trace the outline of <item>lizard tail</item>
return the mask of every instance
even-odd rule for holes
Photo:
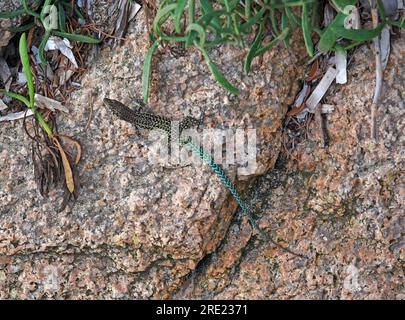
[[[259,231],[260,234],[267,240],[273,244],[280,249],[293,255],[301,257],[306,257],[291,250],[287,247],[281,246],[278,242],[274,240],[258,226],[256,222],[253,217],[252,211],[242,199],[234,185],[220,165],[218,165],[210,155],[204,151],[202,147],[195,145],[190,139],[186,141],[185,140],[184,145],[198,155],[200,159],[210,166],[210,167],[217,175],[220,179],[223,185],[230,191],[232,195],[239,205],[247,217],[252,227]]]

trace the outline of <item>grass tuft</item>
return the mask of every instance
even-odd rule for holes
[[[144,101],[148,100],[151,64],[153,53],[162,41],[179,42],[186,46],[193,46],[201,52],[214,79],[229,92],[238,94],[239,90],[226,79],[209,55],[209,48],[229,44],[250,48],[244,62],[244,72],[248,75],[254,58],[273,48],[281,41],[288,47],[291,34],[298,29],[302,32],[305,46],[309,57],[313,56],[316,52],[323,52],[334,51],[338,48],[350,48],[369,40],[378,35],[387,23],[395,26],[404,27],[404,21],[393,21],[386,18],[381,0],[377,0],[380,18],[380,24],[375,29],[346,29],[344,23],[349,14],[349,6],[360,6],[359,0],[330,0],[329,2],[337,11],[335,18],[328,26],[323,27],[321,17],[323,9],[318,0],[180,0],[164,0],[159,2],[159,7],[152,26],[155,39],[159,38],[159,42],[154,42],[152,46],[148,51],[144,66],[143,89]],[[271,36],[267,43],[263,41]],[[318,42],[317,47],[313,44]]]

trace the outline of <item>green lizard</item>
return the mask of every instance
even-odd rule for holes
[[[179,142],[184,146],[198,155],[200,159],[210,166],[220,179],[223,185],[226,186],[241,208],[243,212],[247,217],[253,228],[257,229],[262,236],[282,250],[298,256],[302,256],[281,245],[271,238],[262,230],[258,226],[253,217],[252,211],[242,199],[237,190],[220,165],[217,164],[214,160],[201,146],[197,145],[190,138]],[[161,129],[167,133],[170,141],[171,137],[172,120],[166,117],[157,115],[150,113],[138,111],[134,111],[120,102],[112,99],[105,98],[104,101],[105,105],[117,116],[121,119],[130,123],[137,128],[152,130],[155,129]],[[180,137],[183,130],[199,125],[200,121],[191,117],[187,117],[179,123],[179,128],[178,137]],[[138,100],[137,104],[141,107],[142,103]]]

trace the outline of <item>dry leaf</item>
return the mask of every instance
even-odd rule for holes
[[[62,163],[64,168],[66,184],[68,189],[70,193],[74,193],[74,183],[72,169],[71,169],[69,161],[64,151],[57,138],[53,136],[53,141],[57,147],[61,155],[62,159]]]
[[[4,85],[6,91],[9,91],[10,86],[12,82],[12,78],[10,69],[5,59],[0,56],[0,77]]]
[[[39,94],[35,94],[35,105],[40,108],[43,109],[48,109],[52,111],[59,110],[66,113],[69,113],[69,110],[58,101],[55,100],[44,96]]]
[[[344,84],[347,83],[347,56],[346,51],[342,50],[337,50],[335,56],[335,60],[337,72],[336,79],[336,83],[340,84]]]
[[[390,51],[390,26],[386,25],[383,29],[380,36],[380,42],[381,58],[382,68],[384,71],[386,67],[389,59]]]
[[[75,72],[74,70],[70,70],[69,65],[70,64],[68,58],[62,55],[60,58],[60,62],[59,63],[58,68],[55,72],[55,83],[57,83],[57,86],[61,86],[65,84],[71,77]]]
[[[306,82],[310,82],[316,78],[319,68],[319,63],[318,59],[316,59],[311,66],[311,67],[305,79]]]
[[[142,7],[141,5],[135,2],[131,2],[131,10],[129,15],[128,22],[131,22],[136,16]]]
[[[287,114],[289,116],[293,116],[297,114],[303,110],[305,106],[305,103],[303,103],[297,107],[294,107],[296,108],[290,110]]]
[[[71,49],[73,48],[68,39],[65,38],[63,39],[60,38],[55,36],[51,36],[47,42],[44,49],[45,51],[54,50],[59,50],[63,55],[69,59],[75,68],[78,68],[78,65]]]
[[[309,112],[314,112],[315,108],[324,96],[327,91],[335,78],[337,74],[337,70],[333,67],[329,67],[327,71],[306,102],[307,107]]]
[[[75,146],[76,150],[76,154],[74,162],[77,165],[81,158],[81,146],[78,141],[77,141],[72,138],[71,137],[59,134],[58,137],[63,138],[61,139],[67,141]]]
[[[0,100],[0,111],[6,110],[8,107],[1,98]]]
[[[34,114],[31,109],[26,109],[28,110],[14,113],[10,113],[4,116],[0,117],[0,122],[8,121],[12,121],[24,118],[25,117],[31,116]]]
[[[291,110],[287,113],[288,116],[292,116],[297,114],[303,110],[305,106],[305,102],[310,92],[310,86],[306,83],[304,83],[304,85],[302,89],[298,95]]]

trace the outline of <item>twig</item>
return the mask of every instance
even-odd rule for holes
[[[85,28],[84,27],[91,29],[89,30],[94,30],[105,36],[106,38],[110,38],[121,41],[126,41],[127,39],[122,37],[118,37],[105,32],[100,29],[97,24],[93,23],[92,24],[88,24],[81,27]]]
[[[317,124],[319,135],[321,146],[322,148],[326,148],[328,145],[328,137],[326,129],[326,125],[325,120],[321,112],[322,110],[322,105],[320,104],[319,103],[315,110],[315,119]]]
[[[4,116],[1,116],[0,118],[0,122],[7,121],[12,121],[20,119],[34,115],[34,113],[29,109],[27,109],[27,110],[14,113],[10,113]]]
[[[381,60],[381,55],[380,40],[378,35],[373,40],[375,52],[376,70],[376,83],[373,100],[371,108],[371,138],[377,141],[378,136],[377,135],[377,111],[380,98],[381,94],[383,77],[382,65]],[[378,25],[378,13],[376,7],[371,10],[373,26],[375,29]]]

